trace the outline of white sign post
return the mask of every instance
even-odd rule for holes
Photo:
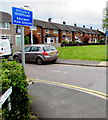
[[[8,108],[10,112],[11,108],[10,96],[12,92],[12,87],[10,87],[0,98],[0,113],[1,111],[0,116],[1,120],[2,118],[2,108],[1,110],[3,103],[4,105],[4,103],[8,98],[8,103],[9,101],[8,106]]]
[[[6,100],[8,97],[10,102],[10,98],[9,97],[12,92],[12,87],[10,87],[0,98],[0,109],[1,109],[3,104]],[[9,110],[11,109],[10,107]],[[9,106],[10,106],[10,105],[9,104]]]

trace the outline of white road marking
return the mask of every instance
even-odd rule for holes
[[[69,73],[65,71],[61,71],[53,70],[46,70],[46,71],[59,73],[66,73],[64,74]]]

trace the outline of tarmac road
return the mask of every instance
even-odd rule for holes
[[[106,83],[105,74],[105,68],[85,67],[78,66],[60,65],[51,65],[53,64],[39,66],[34,64],[26,64],[27,74],[29,78],[34,78],[31,80],[35,81],[35,83],[28,86],[30,96],[32,96],[31,99],[32,100],[31,109],[34,114],[38,114],[41,118],[88,118],[106,118],[106,100],[102,98],[102,94],[98,96],[91,93],[95,90],[100,90],[98,91],[106,93],[105,92]],[[95,89],[94,90],[92,91],[84,92],[85,88],[83,91],[79,90],[73,89],[73,84],[79,86],[89,88],[87,87]],[[37,78],[41,80],[36,80]],[[98,93],[99,92],[95,93],[98,94]]]
[[[43,83],[39,83],[35,82],[35,83],[28,86],[30,96],[32,96],[31,99],[32,100],[31,109],[33,113],[39,115],[40,118],[106,118],[106,100],[99,98],[95,96],[78,91],[66,88],[56,86],[52,85],[45,84]]]
[[[26,64],[26,71],[28,78],[30,78],[49,81],[53,82],[57,82],[65,84],[73,85],[78,86],[85,88],[86,88],[98,91],[105,93],[106,93],[106,68],[93,67],[77,66],[70,65],[58,64],[49,64],[43,65],[39,66],[41,65],[31,64]]]

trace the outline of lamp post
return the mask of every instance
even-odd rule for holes
[[[31,45],[33,45],[33,33],[32,28],[33,30],[33,24],[30,28],[31,34]],[[24,5],[24,7],[29,8],[30,12],[31,11],[31,7],[30,7],[26,5]]]

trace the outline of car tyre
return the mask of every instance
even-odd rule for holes
[[[15,56],[13,57],[14,61],[19,62],[21,62],[18,57],[19,56]]]
[[[43,59],[39,57],[36,59],[36,63],[39,65],[42,65],[43,63]]]

